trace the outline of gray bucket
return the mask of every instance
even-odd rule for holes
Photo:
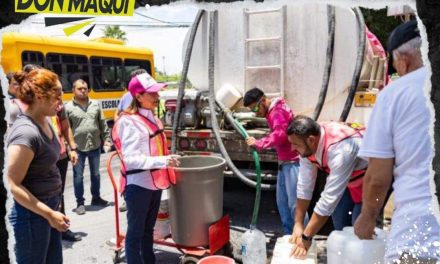
[[[183,246],[207,246],[209,242],[208,230],[210,225],[216,222],[222,217],[223,211],[223,173],[226,165],[224,159],[216,156],[186,156],[180,158],[180,167],[176,168],[176,184],[170,188],[169,197],[169,209],[171,225],[172,237],[176,244]]]

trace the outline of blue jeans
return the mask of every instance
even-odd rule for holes
[[[294,163],[290,163],[281,165],[278,172],[277,181],[276,197],[277,205],[282,224],[284,234],[292,234],[292,232],[295,216],[297,193],[297,184],[299,169],[299,163],[298,162]]]
[[[84,205],[84,191],[83,178],[85,163],[86,158],[88,158],[90,171],[91,181],[91,192],[94,199],[100,197],[100,175],[99,171],[100,161],[100,148],[90,151],[85,152],[77,151],[78,155],[78,162],[73,168],[74,191],[76,199],[78,205]]]
[[[9,219],[13,229],[16,242],[15,249],[16,260],[18,264],[57,264],[63,262],[62,255],[61,233],[50,226],[48,221],[40,215],[36,214],[22,206],[14,200],[12,210]],[[40,201],[44,203],[52,209],[57,211],[60,203],[60,197],[58,196],[46,199],[40,199]]]
[[[346,188],[343,195],[336,208],[332,215],[333,223],[335,230],[341,230],[347,226],[352,226],[357,218],[361,212],[362,203],[354,203],[350,195],[348,188]]]
[[[127,262],[129,264],[155,264],[155,256],[153,250],[153,231],[160,205],[162,190],[150,190],[136,185],[130,184],[125,188],[125,198],[127,210],[127,221],[128,223],[125,242],[125,251]]]

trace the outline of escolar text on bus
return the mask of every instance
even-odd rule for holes
[[[120,100],[118,99],[106,99],[104,100],[100,100],[102,109],[105,110],[109,109],[113,109],[117,108]]]

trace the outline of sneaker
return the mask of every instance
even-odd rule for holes
[[[98,198],[92,198],[92,200],[91,205],[96,206],[100,206],[104,207],[109,205],[109,202],[105,200],[100,197],[96,197]]]
[[[62,233],[62,239],[64,240],[73,242],[80,241],[83,239],[78,235],[69,230],[66,230],[68,231]]]
[[[85,206],[83,205],[78,205],[78,206],[75,211],[77,211],[75,212],[79,215],[81,215],[85,214],[86,210],[85,211]]]
[[[127,211],[126,204],[125,200],[119,208],[119,211],[122,212],[123,212]]]

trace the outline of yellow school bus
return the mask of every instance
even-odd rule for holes
[[[86,81],[90,88],[89,97],[100,101],[106,119],[111,120],[121,97],[125,92],[132,71],[141,68],[146,69],[154,78],[154,65],[153,52],[147,48],[137,48],[125,46],[121,40],[103,38],[87,41],[81,41],[68,38],[57,38],[19,33],[3,33],[2,39],[1,64],[5,73],[19,71],[25,64],[36,64],[53,71],[59,75],[64,93],[63,100],[66,102],[72,99],[72,83],[80,78]]]

